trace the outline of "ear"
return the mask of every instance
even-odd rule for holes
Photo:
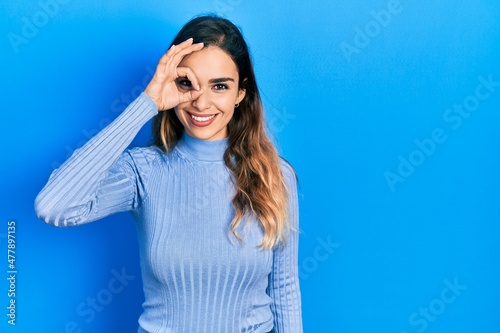
[[[240,103],[244,98],[246,94],[246,89],[244,88],[240,88],[238,92],[238,95],[236,100],[235,103],[236,104]],[[244,79],[242,85],[242,87],[244,87],[247,79]]]
[[[246,90],[244,89],[240,89],[238,92],[238,94],[235,104],[239,104],[244,98],[246,94]]]

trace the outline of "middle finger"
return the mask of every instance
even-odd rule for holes
[[[177,67],[184,57],[189,54],[193,52],[201,50],[204,46],[204,43],[196,43],[198,44],[193,44],[186,47],[182,49],[177,49],[176,47],[175,53],[169,58],[167,62],[167,66],[171,65],[169,66]]]

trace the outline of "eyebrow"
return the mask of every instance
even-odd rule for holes
[[[234,79],[232,78],[226,77],[222,77],[224,78],[220,78],[210,79],[209,82],[212,83],[222,83],[227,81],[231,81],[234,82]]]

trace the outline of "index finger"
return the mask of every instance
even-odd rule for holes
[[[191,80],[191,83],[192,87],[196,90],[200,90],[200,85],[198,79],[190,67],[177,67],[177,73],[178,77],[187,77],[190,82]]]

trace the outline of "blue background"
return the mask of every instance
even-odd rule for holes
[[[484,80],[500,82],[500,4],[499,0],[387,1],[338,0],[329,2],[220,0],[208,1],[109,1],[44,0],[5,2],[0,10],[1,93],[2,107],[1,136],[2,142],[0,232],[0,266],[3,270],[0,288],[0,332],[135,332],[143,298],[134,225],[130,215],[120,214],[78,228],[58,229],[43,224],[33,213],[33,200],[55,167],[118,114],[145,87],[158,60],[180,27],[195,15],[206,12],[223,14],[242,28],[251,48],[271,130],[283,156],[292,162],[300,178],[301,231],[300,266],[305,332],[500,332],[500,211],[499,134],[500,116],[500,83],[485,85]],[[17,221],[17,326],[7,325],[7,223],[10,219]],[[110,293],[108,284],[117,272],[125,272],[129,277],[121,292]],[[78,309],[90,309],[86,302],[97,297],[106,303],[91,315],[83,315]],[[148,123],[133,144],[144,145],[149,141],[150,127]],[[469,111],[459,114],[452,110],[465,103]]]

